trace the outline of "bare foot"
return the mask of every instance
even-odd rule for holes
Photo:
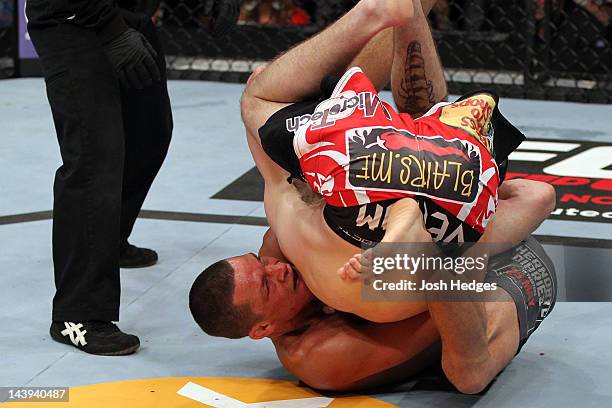
[[[363,254],[359,253],[352,256],[349,260],[343,267],[339,268],[337,272],[341,279],[349,281],[352,280],[356,280],[360,278],[362,271],[362,265],[361,263]]]

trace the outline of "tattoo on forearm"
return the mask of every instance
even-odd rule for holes
[[[400,111],[414,115],[423,113],[436,102],[432,81],[427,79],[425,67],[425,61],[423,57],[421,44],[417,41],[413,41],[408,45],[407,49],[403,76],[398,93],[399,98],[396,102]]]

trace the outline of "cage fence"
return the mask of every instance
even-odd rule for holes
[[[493,89],[503,96],[523,98],[608,103],[612,102],[612,0],[437,0],[429,18],[451,93],[460,94],[479,88]],[[153,17],[158,27],[167,57],[169,78],[238,82],[244,82],[255,67],[269,61],[285,50],[315,34],[336,20],[359,0],[242,0],[239,25],[234,31],[220,38],[214,38],[207,33],[208,20],[201,0],[163,0],[160,5],[158,0],[139,0]],[[18,75],[16,12],[17,0],[0,0],[0,79]]]
[[[460,94],[479,88],[492,88],[504,96],[542,99],[608,103],[612,101],[612,0],[438,0],[429,17],[451,93]],[[167,55],[170,78],[195,79],[235,82],[244,82],[255,67],[265,63],[292,46],[310,37],[337,19],[355,4],[356,0],[243,0],[238,28],[222,38],[214,38],[206,33],[206,19],[198,0],[165,0],[156,16]]]

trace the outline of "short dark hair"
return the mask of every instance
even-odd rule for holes
[[[233,297],[235,285],[234,278],[234,270],[227,260],[220,260],[207,268],[195,279],[189,294],[189,307],[194,319],[204,332],[212,336],[236,339],[247,336],[252,327],[260,317],[252,312],[250,305],[233,305]]]

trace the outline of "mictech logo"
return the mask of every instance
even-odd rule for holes
[[[296,382],[264,379],[195,377],[191,378],[171,378],[136,380],[100,384],[70,388],[69,401],[58,405],[68,408],[172,408],[176,407],[185,408],[323,408],[387,408],[395,405],[368,397],[351,395],[346,397],[325,397],[306,387],[300,386]],[[34,408],[57,407],[58,403],[33,402],[34,403],[21,402],[17,405],[21,408],[29,407]]]

